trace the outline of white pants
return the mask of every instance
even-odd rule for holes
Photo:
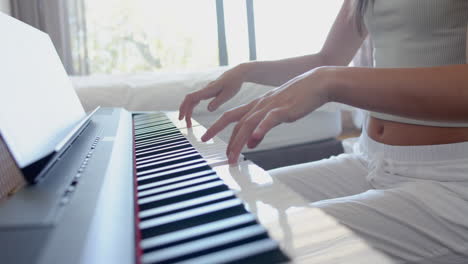
[[[354,147],[352,153],[343,154],[325,160],[271,170],[270,174],[300,194],[314,206],[321,208],[364,239],[373,247],[386,254],[399,263],[468,263],[468,142],[442,145],[422,146],[391,146],[379,143],[371,139],[364,132]]]

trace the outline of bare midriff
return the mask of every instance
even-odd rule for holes
[[[379,119],[371,116],[367,125],[367,132],[370,138],[374,139],[375,141],[390,145],[404,146],[427,145],[450,144],[468,141],[468,127],[438,127],[418,125],[402,123]]]

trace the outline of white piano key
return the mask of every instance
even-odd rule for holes
[[[215,253],[204,255],[199,257],[193,258],[178,262],[178,264],[207,263],[225,263],[229,262],[240,261],[247,258],[267,252],[276,250],[278,247],[278,243],[270,239],[264,239],[256,241],[238,246],[215,252]],[[266,258],[262,263],[285,263],[287,259],[286,258],[270,259],[273,258],[277,258],[275,255],[270,258]]]
[[[138,197],[142,197],[150,195],[154,195],[160,193],[165,192],[176,189],[180,189],[180,188],[193,185],[207,182],[219,179],[219,177],[215,175],[211,175],[213,176],[207,176],[195,179],[182,182],[169,185],[157,188],[153,188],[148,190],[142,191],[137,194]]]
[[[145,134],[135,135],[135,140],[141,140],[155,137],[168,135],[173,134],[178,134],[179,132],[177,128],[172,128],[174,129],[170,129],[163,131],[157,131]]]
[[[179,155],[175,157],[172,157],[164,159],[157,161],[150,162],[143,165],[137,165],[136,167],[139,171],[139,169],[143,169],[152,166],[154,166],[162,164],[169,162],[175,161],[192,157],[200,157],[200,155],[199,154],[195,152],[196,153],[191,153],[183,155]]]
[[[244,224],[255,223],[255,217],[250,214],[242,214],[242,215],[231,217],[201,225],[184,229],[169,233],[146,239],[142,240],[140,244],[143,250],[151,248],[158,247],[179,241],[206,234],[214,232]]]
[[[135,151],[135,152],[137,156],[140,155],[140,156],[146,154],[152,153],[169,149],[176,147],[190,145],[188,142],[185,142],[181,143],[175,143],[165,147],[156,147],[148,149],[141,150],[139,151]]]
[[[174,177],[170,179],[160,181],[152,183],[140,185],[137,188],[138,192],[139,191],[147,189],[154,187],[166,185],[171,183],[178,182],[195,178],[203,176],[212,175],[216,175],[214,171],[210,169],[211,170],[207,170],[190,174],[182,176],[176,177]]]
[[[148,175],[139,177],[137,179],[138,183],[139,182],[158,177],[167,175],[181,172],[203,167],[207,167],[207,164],[205,163],[200,163],[185,167],[181,168],[178,168],[171,170],[153,174]]]
[[[149,197],[140,199],[138,200],[138,204],[141,205],[166,199],[195,192],[220,186],[224,185],[222,181],[214,181],[216,182],[212,182],[183,189],[171,192],[172,193],[167,193]]]
[[[146,145],[164,142],[166,141],[178,139],[184,139],[186,138],[182,136],[184,135],[179,134],[176,134],[167,136],[161,137],[159,137],[142,140],[140,141],[141,140],[136,141],[135,146],[136,147],[140,147]]]
[[[146,210],[140,211],[139,216],[141,218],[145,218],[181,209],[201,204],[218,200],[225,198],[235,198],[234,193],[229,190],[225,191],[192,199],[181,202],[160,207]]]
[[[142,176],[150,174],[152,174],[165,170],[173,169],[174,168],[178,168],[184,166],[190,165],[196,163],[202,162],[206,164],[205,160],[202,158],[197,158],[199,159],[195,159],[188,161],[179,163],[166,166],[153,169],[147,170],[141,172],[137,172],[137,177]]]
[[[193,217],[201,215],[205,215],[210,213],[215,212],[242,205],[242,203],[239,199],[236,198],[216,203],[185,211],[152,219],[139,222],[139,228],[142,230],[159,226],[170,223],[187,219]]]
[[[198,152],[193,148],[189,149],[191,150],[180,151],[173,153],[175,154],[170,154],[162,155],[152,158],[140,161],[137,162],[137,168],[138,168],[143,165],[154,162],[156,161],[169,159],[175,157],[183,156],[188,154],[192,154],[194,153],[198,154]]]
[[[246,227],[232,231],[200,239],[186,243],[174,246],[169,248],[151,252],[143,255],[142,259],[143,263],[151,263],[161,261],[165,261],[179,257],[185,255],[208,249],[233,242],[242,240],[260,235],[265,234],[266,230],[260,226],[256,225]],[[204,262],[191,262],[194,263],[206,263]],[[229,258],[229,255],[224,257]]]
[[[173,150],[162,153],[150,155],[136,159],[137,164],[142,164],[146,162],[148,162],[154,159],[164,159],[164,157],[172,155],[179,155],[179,153],[183,153],[192,151],[196,151],[196,149],[191,146],[190,146],[180,149]]]

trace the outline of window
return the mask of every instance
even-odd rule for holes
[[[148,71],[163,69],[185,69],[216,66],[218,62],[216,23],[216,11],[212,0],[199,0],[195,1],[179,0],[87,0],[86,5],[87,33],[88,54],[91,73],[114,73]]]
[[[181,0],[84,0],[85,36],[79,35],[80,40],[85,41],[86,51],[80,50],[79,54],[86,54],[87,73],[94,74],[132,73],[146,71],[171,70],[189,70],[213,67],[224,64],[234,65],[252,59],[275,59],[313,53],[319,50],[343,0],[310,1],[304,0]],[[83,62],[82,56],[75,56],[77,65]]]

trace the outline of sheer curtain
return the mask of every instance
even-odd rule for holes
[[[78,74],[81,69],[75,67],[73,61],[72,43],[70,35],[70,31],[74,29],[71,25],[72,17],[78,17],[78,15],[73,13],[73,12],[82,10],[69,7],[74,6],[83,0],[11,0],[11,6],[12,16],[41,30],[49,34],[68,74]]]

